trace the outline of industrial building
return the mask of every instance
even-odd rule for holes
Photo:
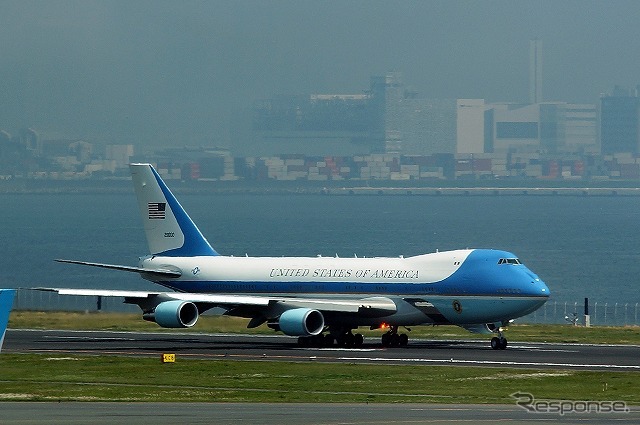
[[[234,156],[304,155],[311,156],[346,156],[380,154],[422,155],[524,152],[561,153],[598,152],[596,110],[595,105],[560,102],[514,103],[486,103],[484,99],[437,99],[422,97],[406,88],[399,72],[393,72],[385,75],[371,77],[369,90],[360,94],[316,94],[300,96],[280,96],[256,101],[252,113],[252,130],[249,136],[230,148]],[[535,79],[533,93],[540,93],[540,81]]]
[[[458,115],[459,122],[458,127],[467,131],[458,135],[459,153],[469,152],[468,145],[459,145],[465,141],[464,134],[472,134],[477,138],[479,134],[484,133],[484,153],[519,152],[563,153],[567,154],[582,153],[598,153],[597,138],[596,106],[588,104],[573,104],[562,102],[546,102],[535,104],[496,103],[484,105],[485,111],[485,121],[481,124],[476,114],[470,117],[468,112]],[[475,124],[476,131],[473,132],[471,122]],[[477,101],[477,109],[483,107]],[[479,143],[476,139],[475,146],[479,148]]]
[[[602,154],[611,154],[624,152],[629,153],[636,154],[640,153],[640,104],[639,99],[640,86],[631,92],[621,87],[616,86],[611,94],[603,94],[600,99],[599,111],[600,123],[599,127],[600,131],[600,141]]]

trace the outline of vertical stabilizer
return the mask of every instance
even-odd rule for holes
[[[153,167],[149,164],[131,164],[130,169],[149,248],[151,254],[170,256],[212,256],[219,255],[211,246],[201,233]]]
[[[1,352],[8,323],[10,313],[12,306],[15,293],[15,290],[11,289],[0,289],[0,350]]]

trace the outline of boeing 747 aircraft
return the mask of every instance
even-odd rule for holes
[[[402,346],[408,343],[408,335],[398,332],[399,328],[420,325],[457,325],[473,332],[497,334],[491,340],[492,349],[505,349],[508,342],[501,331],[514,319],[532,313],[548,300],[550,291],[543,281],[510,252],[485,249],[466,249],[395,258],[283,257],[237,257],[220,255],[207,241],[151,164],[131,164],[130,169],[149,248],[151,254],[141,258],[137,267],[69,260],[56,261],[138,273],[144,278],[171,290],[154,292],[41,288],[61,294],[124,297],[124,302],[139,305],[144,319],[169,328],[187,328],[195,325],[200,314],[215,307],[223,309],[225,315],[249,318],[248,329],[265,324],[288,335],[297,336],[300,346],[362,346],[364,336],[352,332],[360,327],[385,329],[382,339],[382,346]]]

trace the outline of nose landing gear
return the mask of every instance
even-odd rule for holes
[[[495,350],[503,350],[507,348],[507,339],[505,338],[501,329],[499,329],[497,333],[498,333],[498,336],[491,339],[491,348]]]

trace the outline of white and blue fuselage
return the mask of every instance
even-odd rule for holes
[[[176,270],[180,272],[180,278],[150,280],[177,291],[193,293],[235,293],[250,294],[326,296],[351,296],[355,298],[380,296],[391,297],[398,303],[405,299],[419,299],[432,304],[444,317],[427,315],[418,307],[414,306],[415,314],[405,314],[401,323],[391,317],[382,317],[366,322],[388,322],[404,326],[440,322],[444,319],[450,323],[467,324],[505,321],[531,313],[545,303],[549,296],[549,290],[543,281],[525,266],[512,254],[504,251],[484,249],[467,249],[426,254],[411,257],[383,258],[287,257],[240,257],[218,256],[175,257],[149,256],[140,261],[140,268]]]
[[[151,255],[141,258],[137,267],[67,260],[60,261],[139,273],[144,278],[168,288],[173,291],[154,293],[127,291],[52,289],[62,294],[120,296],[128,303],[137,304],[143,311],[143,317],[165,327],[192,327],[202,312],[218,307],[228,315],[250,318],[250,328],[264,323],[287,334],[303,337],[320,337],[328,330],[332,340],[361,344],[363,335],[350,333],[356,327],[389,325],[391,330],[383,338],[384,345],[404,345],[407,336],[397,334],[398,326],[426,324],[455,324],[475,332],[498,330],[513,319],[531,313],[545,303],[550,294],[546,285],[513,254],[505,251],[485,249],[468,249],[438,252],[408,257],[380,258],[297,257],[243,257],[223,256],[215,251],[150,164],[131,164],[132,179]],[[493,348],[506,348],[506,340],[501,336],[492,340]]]

